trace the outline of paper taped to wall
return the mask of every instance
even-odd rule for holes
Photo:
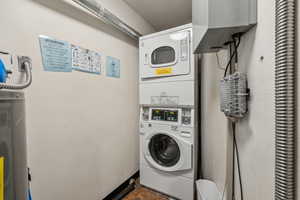
[[[86,49],[83,48],[78,46],[72,45],[72,66],[74,70],[98,74],[101,74],[101,55],[98,53],[97,52]]]
[[[109,78],[110,77],[120,78],[120,60],[109,56],[107,56],[106,63],[106,74]]]
[[[59,40],[54,39],[46,36],[39,36],[40,45],[44,69],[45,71],[64,72],[71,72],[72,70],[72,62],[71,45],[67,42]]]

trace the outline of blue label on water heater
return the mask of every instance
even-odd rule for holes
[[[1,83],[5,83],[6,81],[7,74],[6,71],[5,66],[1,59],[0,60],[0,81]]]

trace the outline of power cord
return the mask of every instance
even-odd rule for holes
[[[235,200],[235,169],[236,163],[235,165],[235,160],[236,158],[238,171],[239,184],[241,200],[244,200],[244,195],[243,190],[242,179],[240,162],[240,158],[239,151],[236,138],[236,125],[235,121],[232,121],[232,125],[233,145],[233,150],[232,155],[233,153],[232,168],[232,192],[231,196],[232,200]],[[235,67],[238,63],[238,50],[239,46],[240,46],[242,33],[237,33],[232,36],[232,41],[226,43],[225,45],[229,45],[230,54],[230,58],[226,66],[224,73],[224,77],[226,77],[228,71],[228,69],[230,74],[234,73],[235,69]],[[227,182],[228,180],[226,179],[222,195],[222,200],[224,199],[225,194],[227,187]],[[235,59],[235,63],[234,68],[232,66],[233,59]],[[218,60],[218,56],[216,53],[217,58]],[[234,48],[234,50],[231,49]]]
[[[235,129],[235,122],[232,122],[232,131],[233,135],[232,152],[232,200],[235,200],[235,145],[234,141]]]
[[[239,151],[236,138],[236,125],[234,121],[232,124],[233,139],[234,149],[236,154],[237,164],[238,169],[239,183],[241,199],[242,200],[244,199],[243,194],[242,176],[241,173],[240,160]],[[242,34],[240,33],[238,33],[232,37],[235,50],[235,64],[238,64],[238,47],[239,47],[241,42],[241,38]],[[235,169],[235,162],[233,168]],[[233,160],[235,160],[235,157],[233,157]],[[235,39],[238,38],[237,40]]]
[[[231,196],[232,200],[236,200],[235,193],[235,166],[237,165],[238,170],[239,184],[241,199],[242,200],[244,199],[243,190],[242,179],[240,162],[240,158],[239,151],[236,138],[236,124],[233,120],[232,125],[233,145],[233,150],[232,155],[233,153],[232,168],[232,192]],[[224,77],[226,77],[228,71],[228,69],[230,74],[234,73],[235,69],[235,67],[238,63],[238,49],[240,45],[241,41],[241,37],[242,35],[243,34],[239,33],[232,36],[232,41],[227,43],[229,45],[230,49],[230,58],[226,66],[224,74]],[[225,187],[222,196],[222,200],[224,197],[225,189]],[[235,59],[234,63],[235,63],[234,67],[232,67],[232,63]],[[237,163],[236,165],[235,160],[236,158]]]
[[[242,178],[241,173],[240,158],[239,151],[236,138],[236,126],[235,122],[232,122],[232,126],[233,140],[233,147],[234,147],[233,151],[237,153],[234,155],[233,153],[233,160],[234,160],[236,156],[237,162],[238,172],[239,180],[239,184],[240,190],[241,200],[244,200],[244,195],[243,191]],[[227,191],[228,180],[226,179],[223,191],[222,192],[222,196],[221,200],[224,200],[226,189]],[[232,200],[235,200],[235,194],[234,190],[235,186],[233,182],[232,187]],[[234,178],[235,174],[235,165],[233,165],[233,173],[232,175]]]
[[[239,149],[237,144],[236,135],[236,126],[235,122],[232,122],[232,126],[233,140],[234,151],[236,152],[237,165],[238,169],[239,183],[240,190],[241,200],[244,200],[244,195],[242,181],[241,171],[240,160]],[[222,194],[222,196],[221,200],[224,200],[226,190],[227,190],[228,181],[226,178],[226,180]],[[232,189],[233,189],[232,196],[232,200],[235,200],[235,194],[234,190],[235,186],[233,182]],[[233,173],[232,175],[234,178],[235,174],[235,165],[233,165]],[[233,161],[235,158],[235,156],[233,156]]]
[[[239,180],[239,184],[240,190],[241,200],[243,200],[244,199],[243,192],[242,178],[241,173],[240,160],[239,151],[236,138],[236,126],[234,122],[232,123],[233,139],[233,140],[235,148],[236,154],[237,164],[238,170]],[[233,159],[235,159],[234,157]]]
[[[232,39],[234,40],[228,44],[230,44],[230,48],[233,41],[233,43],[234,43],[235,49],[233,53],[231,53],[230,59],[227,64],[225,69],[224,76],[225,78],[227,74],[227,72],[228,70],[231,65],[234,58],[237,57],[238,53],[238,47],[240,46],[241,40],[241,34],[239,34],[236,36],[237,35],[232,36]],[[238,37],[238,41],[236,41],[236,37]]]

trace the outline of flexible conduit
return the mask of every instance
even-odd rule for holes
[[[295,99],[295,51],[295,29],[296,25],[295,23],[296,15],[295,0],[276,0],[276,56],[275,79],[275,99],[276,141],[275,188],[275,200],[296,200],[296,177],[295,179],[296,174],[295,170],[296,162],[296,123],[295,118],[296,114]]]

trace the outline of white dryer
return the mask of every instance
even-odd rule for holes
[[[183,26],[178,27],[152,34],[141,37],[139,43],[139,65],[140,99],[140,104],[144,104],[159,105],[163,104],[168,105],[195,105],[195,84],[197,80],[197,72],[195,66],[194,57],[192,51],[192,24],[188,24]]]
[[[194,200],[194,182],[197,174],[197,151],[195,142],[197,137],[196,132],[196,128],[194,125],[194,113],[192,108],[175,108],[141,107],[140,139],[140,183],[145,186],[166,194],[177,199],[188,200]]]
[[[143,82],[148,79],[162,77],[171,77],[175,80],[173,76],[185,75],[189,75],[191,72],[191,66],[190,68],[191,60],[190,54],[191,48],[191,25],[184,25],[186,26],[179,27],[165,31],[153,34],[146,36],[140,38],[140,67],[141,65],[140,76]]]

